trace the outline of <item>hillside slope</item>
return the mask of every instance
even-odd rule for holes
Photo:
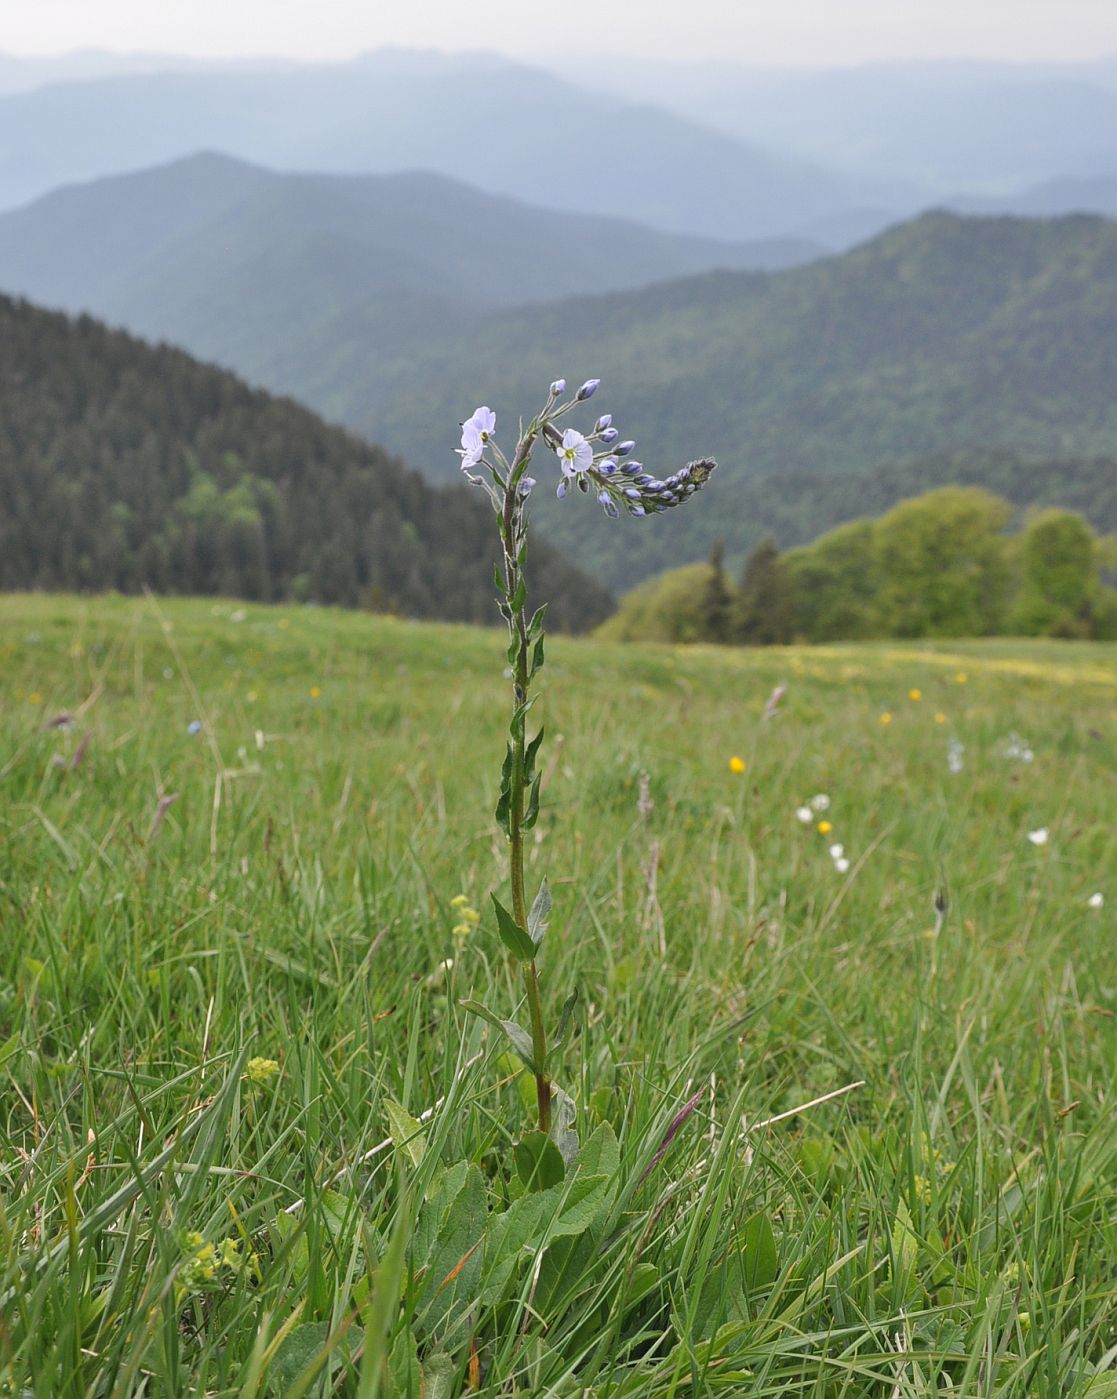
[[[0,589],[83,588],[232,594],[269,601],[286,597],[372,606],[452,620],[492,621],[493,524],[490,507],[464,487],[434,488],[399,462],[293,403],[251,390],[237,378],[168,348],[153,348],[87,318],[73,320],[0,296]],[[549,599],[558,624],[574,630],[599,620],[611,605],[606,591],[542,544],[532,552],[533,583],[539,600]]]

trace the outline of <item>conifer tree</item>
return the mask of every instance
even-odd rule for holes
[[[733,601],[724,566],[724,542],[718,538],[712,547],[709,560],[710,574],[703,599],[701,611],[703,620],[703,640],[717,644],[726,644],[730,639],[732,605]]]
[[[746,560],[733,613],[732,637],[738,644],[749,645],[787,644],[793,639],[795,626],[792,589],[789,574],[774,539],[769,535],[760,541]]]

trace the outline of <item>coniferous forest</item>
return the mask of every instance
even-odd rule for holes
[[[465,486],[433,487],[396,459],[327,423],[292,401],[253,390],[234,376],[165,346],[153,347],[83,316],[75,320],[0,296],[0,588],[138,592],[144,585],[158,592],[232,595],[260,601],[316,601],[467,622],[495,620],[492,596],[493,530],[489,505]],[[607,590],[542,543],[533,547],[533,579],[557,627],[579,631],[603,619],[612,604]],[[456,424],[448,422],[448,452],[456,440]]]

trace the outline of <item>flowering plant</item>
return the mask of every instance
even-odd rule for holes
[[[576,1149],[573,1102],[550,1079],[550,1061],[569,1029],[577,993],[567,998],[555,1034],[549,1043],[543,1015],[536,957],[546,933],[552,902],[545,879],[529,907],[524,882],[524,834],[534,826],[538,815],[541,777],[537,765],[544,730],[528,738],[528,715],[533,705],[532,684],[544,663],[545,603],[528,616],[525,566],[527,555],[526,503],[537,481],[526,473],[534,451],[541,444],[555,451],[560,471],[556,494],[562,499],[571,488],[594,496],[609,517],[650,515],[678,506],[706,483],[717,464],[711,458],[697,460],[660,480],[630,456],[636,444],[620,438],[609,413],[598,417],[589,433],[558,425],[561,419],[593,396],[601,381],[590,378],[568,399],[563,378],[551,383],[544,407],[522,430],[510,459],[496,443],[496,414],[487,406],[478,407],[462,427],[460,452],[462,473],[490,496],[498,524],[502,555],[495,572],[499,609],[509,632],[507,657],[512,679],[512,713],[495,817],[508,840],[511,910],[493,896],[498,932],[507,950],[522,964],[530,1029],[502,1017],[477,1001],[465,1001],[462,1006],[501,1028],[535,1079],[538,1133],[529,1155],[540,1170],[544,1156],[556,1147],[566,1161]]]

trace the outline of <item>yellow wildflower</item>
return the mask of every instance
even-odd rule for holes
[[[38,705],[42,703],[42,697],[41,693],[37,691],[32,691],[28,697],[28,702],[33,705]]]
[[[885,711],[880,714],[879,719],[880,724],[887,727],[892,721],[892,715],[890,711]]]
[[[310,687],[309,694],[312,699],[316,699],[320,698],[321,690],[319,686],[315,685]]]
[[[908,695],[910,701],[915,702],[921,701],[922,697],[922,693],[920,689],[916,688],[911,688]]]
[[[460,909],[469,905],[469,896],[463,893],[452,898],[450,902],[450,907],[454,909]]]
[[[267,1083],[280,1072],[280,1066],[277,1060],[260,1057],[254,1057],[247,1062],[244,1078],[253,1084],[262,1085]]]
[[[959,684],[966,684],[968,680],[968,675],[964,672],[960,671],[955,674],[955,682]]]
[[[946,715],[941,712],[937,712],[934,717],[934,723],[941,725],[946,723]]]
[[[233,1268],[238,1268],[242,1261],[240,1253],[240,1242],[231,1238],[225,1238],[221,1244],[221,1260],[224,1265]]]
[[[184,1235],[183,1242],[184,1251],[190,1255],[180,1270],[179,1279],[181,1286],[187,1290],[197,1289],[215,1281],[220,1260],[213,1244],[206,1242],[201,1234],[195,1231],[190,1231]]]
[[[747,765],[739,756],[735,755],[729,758],[729,769],[732,774],[739,775],[744,773]]]
[[[823,835],[829,834],[832,830],[832,823],[827,820],[823,820],[818,823],[817,828],[818,832]]]

